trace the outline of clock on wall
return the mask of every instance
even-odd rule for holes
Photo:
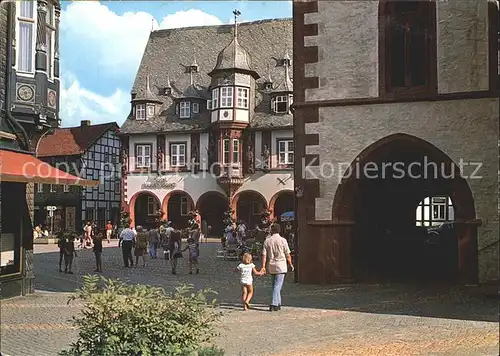
[[[34,90],[31,86],[27,85],[19,85],[17,89],[17,95],[20,100],[28,102],[33,100],[34,96]]]
[[[48,93],[48,104],[51,108],[55,108],[56,106],[56,92],[52,90],[49,90]]]

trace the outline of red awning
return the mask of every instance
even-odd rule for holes
[[[69,174],[50,165],[30,155],[6,150],[0,150],[0,181],[11,182],[27,182],[67,185],[88,186],[97,186],[99,181],[88,180]]]

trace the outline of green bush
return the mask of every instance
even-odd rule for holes
[[[81,316],[74,317],[73,322],[79,331],[78,340],[71,345],[70,349],[62,351],[59,355],[70,356],[109,356],[119,356],[182,355],[219,356],[224,354],[221,349],[204,347],[217,335],[213,329],[222,314],[215,309],[215,299],[209,301],[206,295],[216,293],[210,290],[194,291],[192,286],[182,286],[175,289],[173,293],[167,293],[161,288],[144,285],[130,285],[118,280],[113,280],[98,276],[85,276],[83,286],[67,303],[75,299],[83,301],[84,305]]]

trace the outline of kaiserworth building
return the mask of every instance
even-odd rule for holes
[[[294,152],[292,104],[293,100],[292,19],[283,19],[228,25],[160,30],[151,33],[132,91],[131,111],[120,131],[124,149],[122,153],[123,175],[123,206],[128,209],[135,225],[151,225],[159,213],[180,227],[186,226],[189,210],[198,209],[202,217],[212,228],[212,234],[221,236],[223,213],[232,208],[235,217],[253,226],[260,220],[261,213],[268,208],[277,219],[282,213],[294,210],[294,183],[293,174]]]
[[[498,1],[478,0],[474,1],[294,1],[294,89],[296,157],[303,157],[303,164],[295,163],[295,186],[301,193],[298,199],[298,277],[300,282],[327,283],[358,281],[432,281],[467,284],[499,279],[499,240],[498,179],[499,166]],[[436,223],[446,223],[434,231],[428,228]]]

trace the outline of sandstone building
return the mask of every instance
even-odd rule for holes
[[[298,1],[294,3],[294,62],[295,156],[304,158],[303,162],[295,161],[295,183],[298,193],[298,219],[299,281],[321,283],[375,280],[434,280],[465,283],[498,279],[499,247],[498,176],[499,169],[498,1]],[[430,239],[426,225],[416,220],[416,210],[427,204],[438,221],[447,222],[437,239]],[[446,215],[452,205],[454,216]]]

